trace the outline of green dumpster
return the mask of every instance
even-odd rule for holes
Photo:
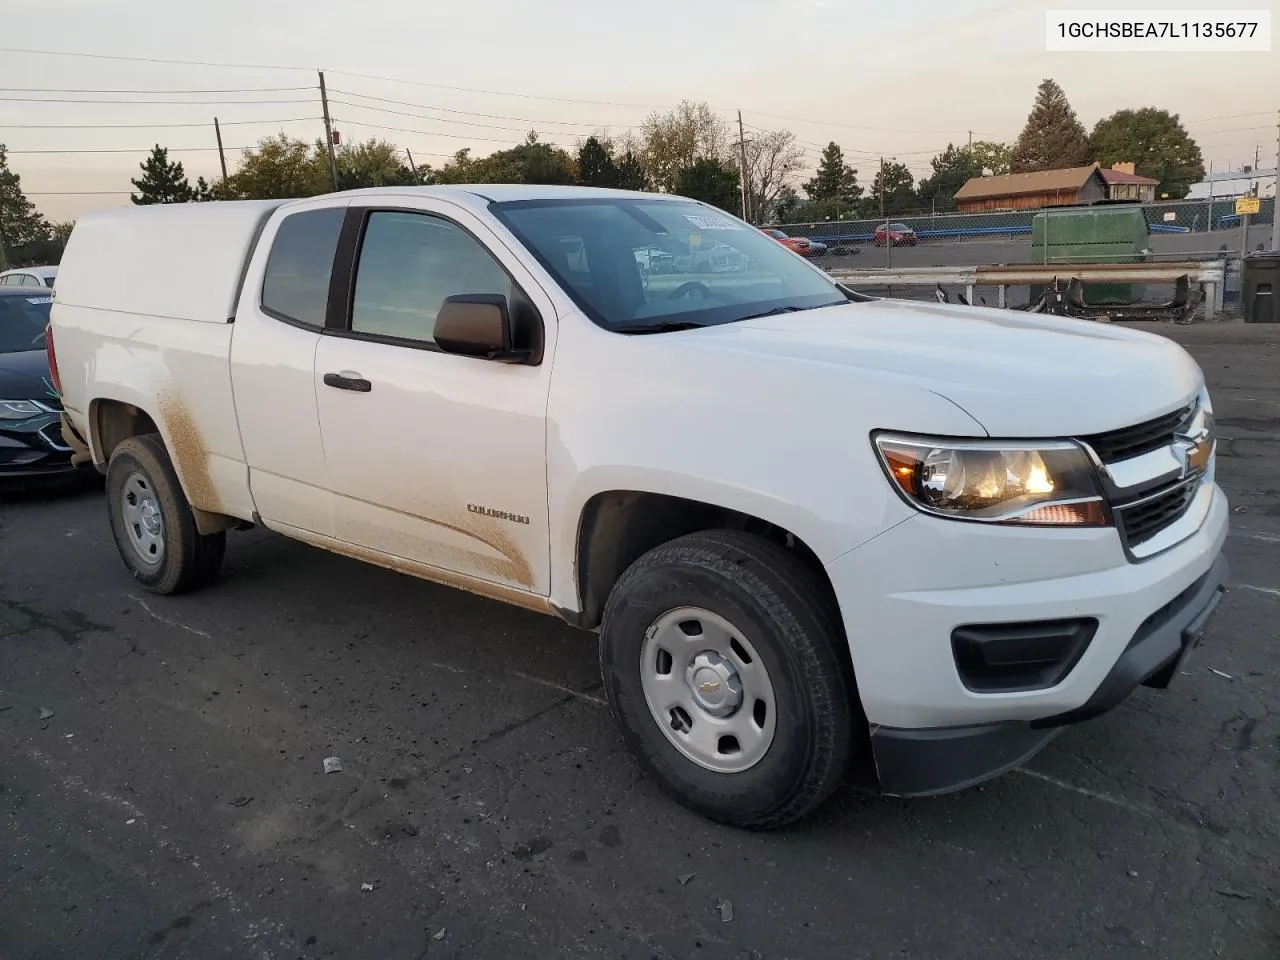
[[[1040,211],[1032,219],[1032,264],[1068,263],[1073,264],[1134,263],[1147,261],[1149,237],[1146,218],[1141,206],[1100,206]],[[1145,286],[1138,284],[1087,284],[1084,289],[1085,301],[1090,304],[1107,305],[1132,304],[1144,298]],[[1044,292],[1044,286],[1032,286],[1031,301],[1037,300]],[[1059,282],[1066,283],[1071,278],[1064,273]]]

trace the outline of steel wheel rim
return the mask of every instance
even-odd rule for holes
[[[121,488],[119,507],[127,538],[139,562],[148,567],[157,567],[163,562],[165,549],[163,517],[155,490],[149,479],[139,472],[133,472],[127,476]]]
[[[665,737],[683,756],[703,768],[720,773],[741,773],[753,767],[766,756],[776,733],[776,697],[771,679],[759,654],[744,634],[726,619],[700,607],[680,607],[661,616],[647,629],[640,656],[641,684],[651,716]]]

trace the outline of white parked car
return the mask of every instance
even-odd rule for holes
[[[36,266],[12,269],[0,272],[0,286],[12,286],[53,287],[58,270],[58,265]]]
[[[167,595],[215,580],[230,530],[256,524],[325,549],[551,615],[598,634],[604,690],[616,720],[643,767],[678,800],[718,821],[773,828],[806,815],[843,783],[853,763],[872,759],[883,791],[908,797],[964,788],[1022,763],[1066,726],[1115,707],[1138,685],[1165,687],[1202,634],[1224,583],[1228,502],[1216,484],[1213,410],[1197,363],[1169,339],[1117,327],[974,307],[876,299],[854,293],[745,222],[683,197],[572,188],[491,185],[358,191],[298,200],[116,208],[79,217],[65,252],[49,341],[70,443],[106,474],[108,518],[126,568],[140,586]],[[750,268],[715,278],[643,284],[635,252],[695,234],[737,250]]]

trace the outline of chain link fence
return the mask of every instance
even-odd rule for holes
[[[816,255],[834,258],[860,256],[859,266],[967,266],[1002,263],[1106,261],[1129,259],[1113,249],[1090,254],[1084,248],[1099,241],[1091,238],[1078,213],[1093,211],[1140,211],[1145,230],[1141,256],[1150,260],[1219,257],[1237,258],[1244,252],[1270,246],[1271,226],[1275,211],[1275,199],[1262,199],[1260,213],[1250,217],[1247,238],[1241,217],[1234,213],[1234,198],[1142,204],[1104,204],[1091,207],[970,214],[921,212],[872,218],[771,225],[792,236],[803,236],[823,246]]]
[[[1275,199],[1262,199],[1260,212],[1248,218],[1247,234],[1243,218],[1235,214],[1234,197],[1152,204],[1115,204],[978,214],[921,213],[776,226],[788,235],[811,239],[815,260],[827,270],[880,268],[957,267],[1009,264],[1110,263],[1221,259],[1229,261],[1222,304],[1229,313],[1238,297],[1241,255],[1270,247]],[[1173,295],[1172,285],[1150,284],[1129,286],[1120,299],[1163,300]],[[932,298],[932,289],[898,287],[866,291],[911,297]],[[1037,288],[1010,288],[1011,303],[1036,299]],[[1090,300],[1118,291],[1091,285],[1085,289]],[[994,304],[994,291],[982,291],[982,300]]]

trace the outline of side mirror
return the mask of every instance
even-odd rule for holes
[[[448,353],[510,363],[521,363],[529,359],[531,351],[514,346],[513,326],[506,297],[496,294],[465,294],[447,297],[437,315],[434,331],[434,340],[441,350]]]

